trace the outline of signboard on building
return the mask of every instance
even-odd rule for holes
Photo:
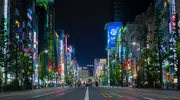
[[[48,69],[54,68],[53,67],[53,63],[55,63],[51,60],[48,60]]]
[[[100,63],[106,63],[106,59],[100,59]]]
[[[107,42],[107,46],[110,47],[115,47],[116,45],[116,38],[119,34],[121,26],[122,28],[122,23],[110,23],[108,24],[107,33],[108,37],[106,38],[108,38]]]

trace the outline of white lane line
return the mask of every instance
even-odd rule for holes
[[[69,89],[64,89],[66,90],[60,91],[52,92],[44,94],[38,95],[31,98],[35,99],[33,98],[39,98],[40,97],[49,95],[57,93],[66,91],[67,90]]]
[[[116,90],[113,91],[117,92],[121,92],[122,91]]]
[[[62,91],[57,91],[55,92],[54,92],[43,94],[32,97],[34,100],[34,98],[38,98],[44,96],[45,96],[56,93],[60,92],[64,92]]]
[[[85,99],[83,100],[89,100],[89,90],[88,86],[86,90]]]
[[[149,100],[156,100],[151,98],[146,97],[144,97],[144,99]]]

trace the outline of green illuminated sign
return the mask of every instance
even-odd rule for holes
[[[44,6],[45,10],[48,10],[48,0],[36,0],[36,4],[40,6]]]

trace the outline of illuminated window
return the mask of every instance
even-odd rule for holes
[[[19,29],[20,25],[20,24],[18,20],[16,20],[16,24],[18,27]]]
[[[165,8],[167,6],[167,2],[165,0],[164,5]]]

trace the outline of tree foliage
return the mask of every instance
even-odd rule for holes
[[[112,60],[114,59],[110,58],[110,63],[109,67],[110,73],[110,85],[113,86],[115,85],[115,77],[114,76],[115,74],[113,62]]]
[[[115,83],[116,85],[120,85],[120,65],[121,64],[117,63],[116,62],[114,70],[115,74]]]

